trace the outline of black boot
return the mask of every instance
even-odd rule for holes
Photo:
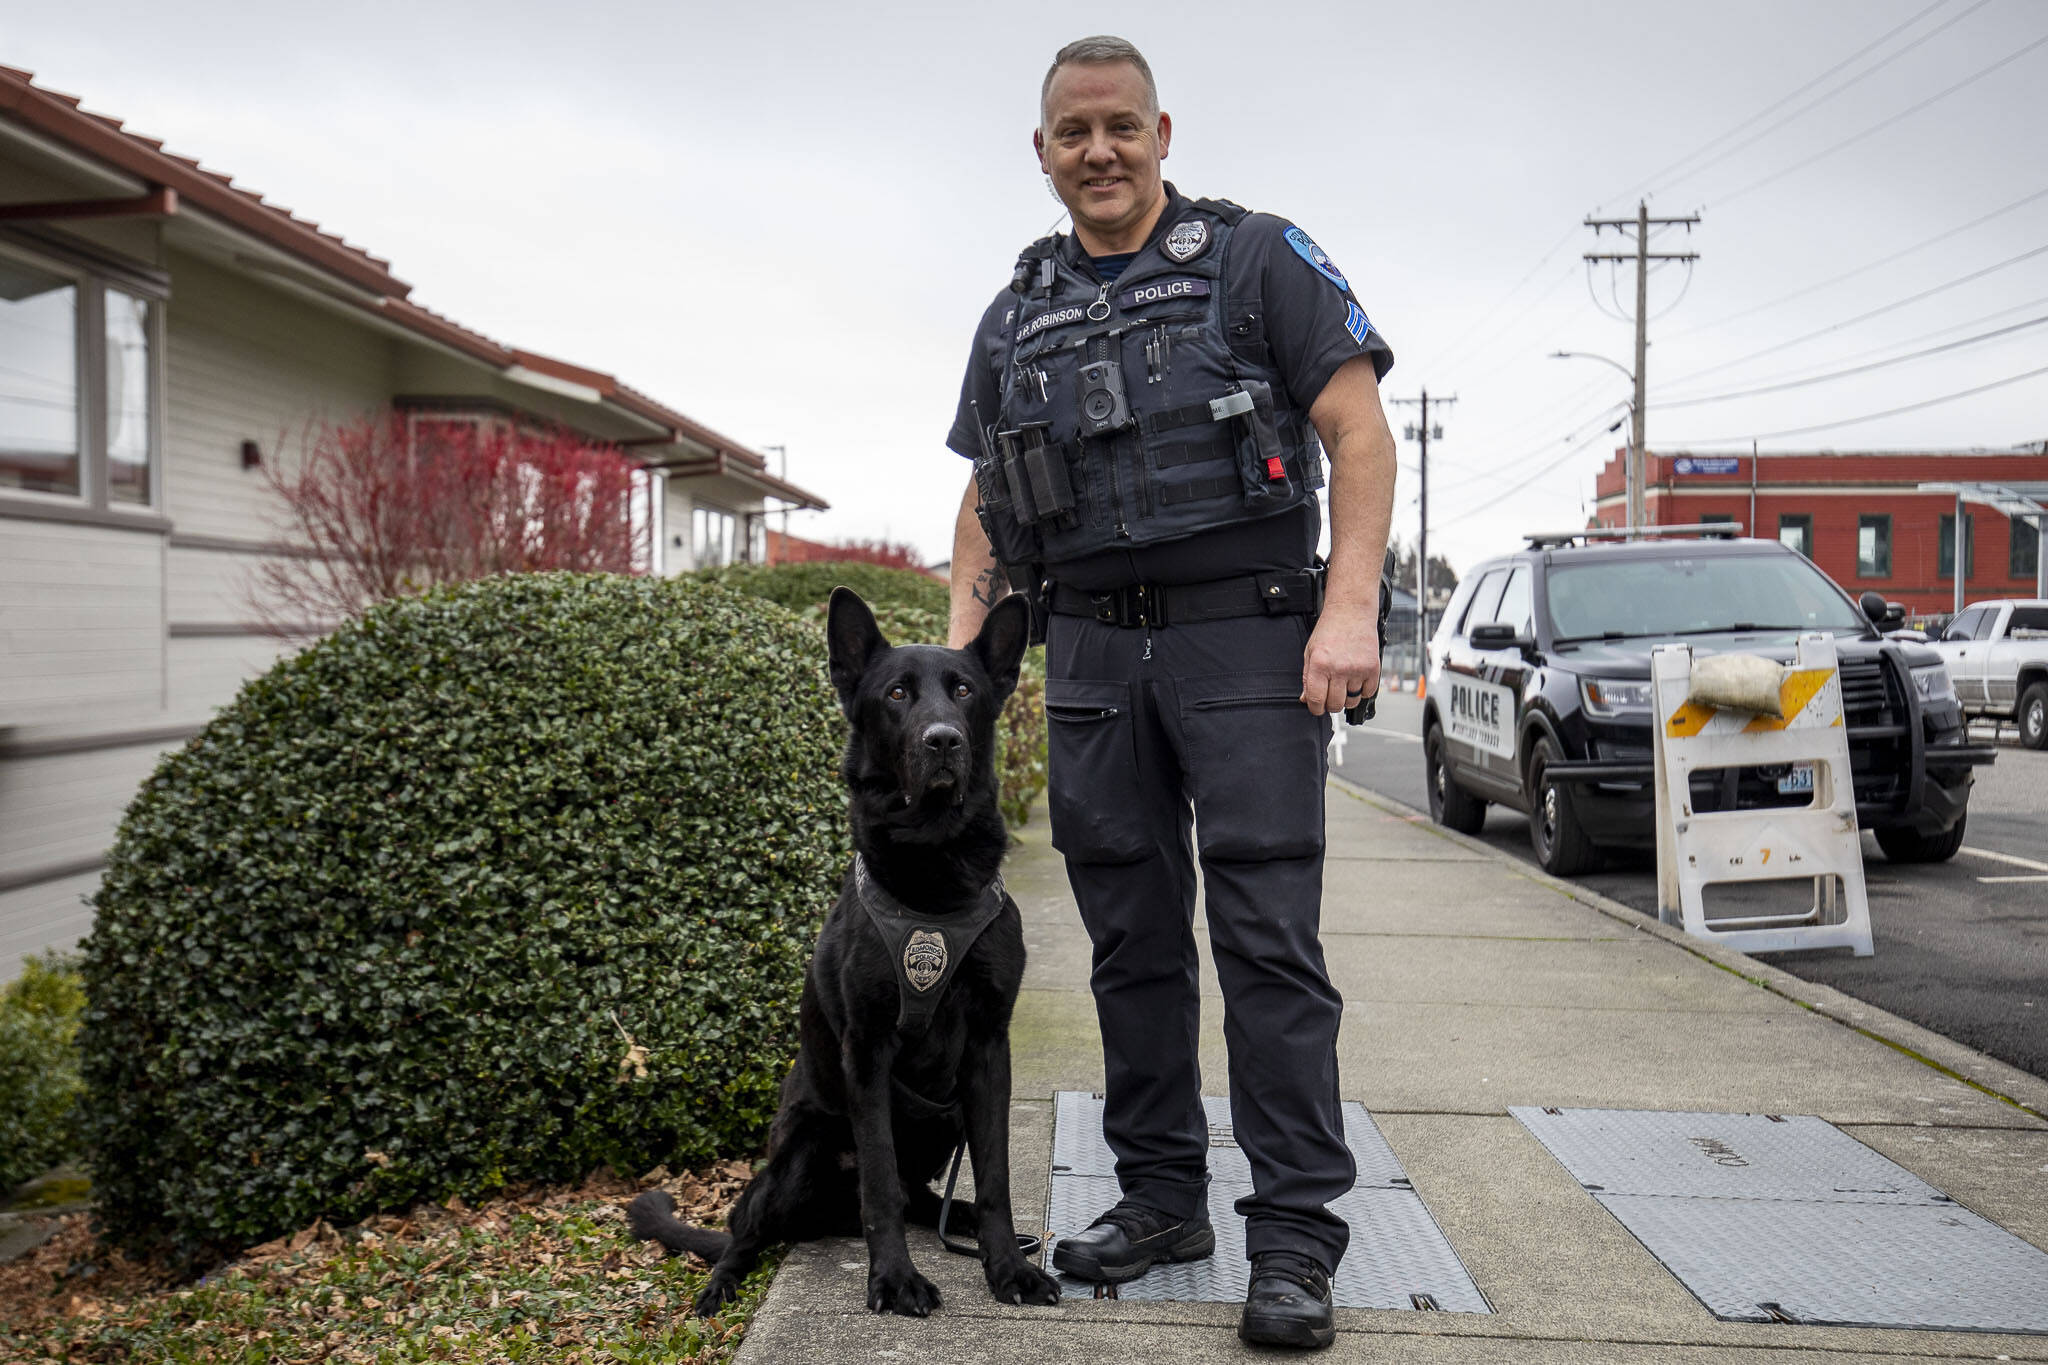
[[[1238,1334],[1246,1343],[1316,1349],[1327,1347],[1334,1340],[1335,1328],[1329,1273],[1314,1258],[1291,1252],[1266,1252],[1254,1258],[1249,1287]]]
[[[1205,1210],[1183,1220],[1143,1205],[1120,1203],[1079,1234],[1061,1239],[1053,1253],[1053,1267],[1077,1278],[1098,1282],[1119,1283],[1140,1277],[1156,1262],[1177,1262],[1207,1258],[1214,1250],[1214,1232]]]

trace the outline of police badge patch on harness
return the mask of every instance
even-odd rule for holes
[[[944,976],[948,958],[947,943],[942,933],[918,929],[911,932],[903,952],[903,965],[908,982],[919,992],[929,991]]]
[[[1209,229],[1204,221],[1195,219],[1179,223],[1170,230],[1162,245],[1165,254],[1177,263],[1185,263],[1205,252],[1210,240]]]

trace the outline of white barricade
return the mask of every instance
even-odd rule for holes
[[[1850,946],[1859,957],[1873,952],[1835,645],[1830,634],[1802,635],[1797,660],[1779,688],[1783,718],[1690,703],[1692,655],[1688,646],[1666,646],[1653,653],[1654,741],[1660,919],[1681,925],[1688,933],[1748,952]],[[1810,764],[1813,792],[1808,806],[1694,813],[1690,780],[1697,769]],[[1812,877],[1815,901],[1806,911],[1707,920],[1703,889],[1710,884],[1783,880]]]

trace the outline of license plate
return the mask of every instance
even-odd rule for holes
[[[1784,776],[1777,780],[1777,789],[1780,794],[1811,794],[1814,790],[1814,767],[1810,764],[1796,765]]]

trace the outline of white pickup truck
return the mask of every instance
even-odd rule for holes
[[[1971,604],[1950,622],[1934,645],[1943,657],[1965,714],[2017,723],[2022,744],[2033,749],[2048,747],[2048,599],[2001,599]]]

